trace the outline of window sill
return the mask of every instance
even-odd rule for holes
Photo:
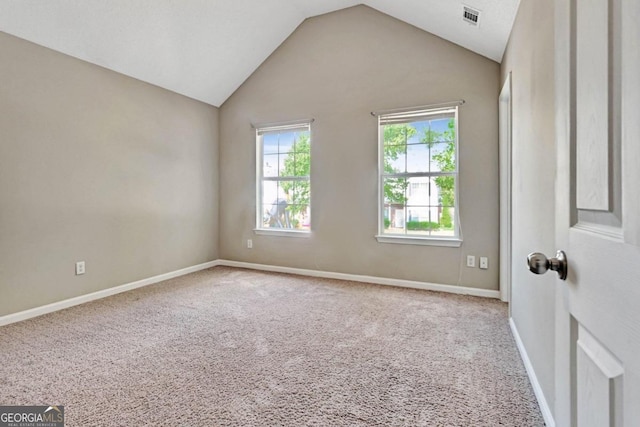
[[[439,246],[444,247],[460,247],[462,243],[461,239],[456,237],[448,238],[420,237],[409,237],[393,235],[376,235],[376,240],[380,243],[405,244],[410,245]]]
[[[283,237],[292,237],[309,238],[311,235],[311,231],[302,231],[286,229],[278,228],[280,229],[254,229],[254,233],[258,235],[276,236]]]

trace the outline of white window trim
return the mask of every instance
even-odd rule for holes
[[[306,231],[287,229],[278,229],[274,228],[272,229],[260,228],[256,228],[253,230],[256,235],[277,236],[284,237],[305,238],[309,238],[312,234],[312,230]]]
[[[379,243],[403,244],[414,245],[433,246],[452,247],[460,247],[463,242],[461,238],[447,237],[420,237],[408,235],[409,236],[388,234],[386,235],[375,235],[376,238]]]
[[[378,234],[375,235],[376,240],[380,243],[451,247],[460,247],[463,242],[459,211],[459,137],[459,112],[458,105],[462,105],[464,101],[460,102],[435,105],[427,110],[417,107],[413,109],[408,108],[395,110],[388,110],[388,112],[372,113],[372,115],[377,116],[378,120]],[[389,234],[383,233],[384,227],[384,139],[381,130],[380,117],[389,116],[398,113],[420,113],[433,110],[434,112],[443,109],[454,109],[456,139],[455,142],[455,158],[456,162],[455,167],[455,175],[456,179],[455,192],[455,212],[454,210],[455,223],[454,236],[425,236],[406,234],[402,235],[396,234]]]
[[[309,230],[302,230],[282,228],[264,228],[260,227],[262,216],[263,196],[262,192],[263,176],[263,166],[264,162],[263,155],[263,144],[258,144],[258,133],[274,132],[283,130],[307,127],[311,134],[311,124],[315,119],[300,120],[267,124],[251,124],[256,132],[255,147],[256,145],[256,213],[254,234],[259,235],[289,237],[298,237],[307,238],[311,236],[312,230],[312,224]],[[311,209],[311,204],[308,208]],[[310,175],[308,179],[310,182]]]

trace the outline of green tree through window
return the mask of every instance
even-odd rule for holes
[[[380,115],[379,120],[381,142],[380,153],[381,159],[379,175],[380,185],[380,235],[428,238],[431,237],[456,239],[459,235],[459,225],[456,220],[457,198],[457,107],[448,107],[402,112]]]
[[[431,146],[437,141],[446,141],[446,147],[444,151],[436,153],[432,157],[437,163],[441,171],[446,172],[452,172],[456,170],[455,155],[455,143],[456,139],[455,128],[455,121],[451,118],[448,123],[448,129],[442,133],[433,131],[430,129],[426,129],[421,141]],[[443,207],[442,215],[440,221],[440,225],[444,228],[452,228],[452,221],[450,207],[455,205],[455,180],[453,176],[437,176],[434,180],[439,190],[440,197],[440,201]]]
[[[416,134],[417,130],[409,124],[402,124],[400,125],[388,125],[384,127],[384,164],[383,166],[385,174],[392,174],[402,172],[393,166],[393,162],[397,160],[402,155],[406,155],[407,140]],[[384,181],[384,195],[386,202],[394,204],[404,204],[406,201],[406,190],[409,182],[404,178],[389,178]]]
[[[284,160],[284,168],[282,172],[282,176],[310,176],[311,157],[310,148],[310,139],[308,134],[300,134],[294,142],[292,146],[291,151]],[[282,181],[281,186],[287,196],[289,203],[288,209],[292,215],[292,217],[306,210],[310,203],[310,181]]]
[[[310,178],[311,160],[311,136],[310,123],[303,122],[261,127],[256,130],[256,148],[258,156],[257,169],[256,202],[256,224],[257,230],[279,232],[309,232],[311,228],[310,208],[311,192]]]

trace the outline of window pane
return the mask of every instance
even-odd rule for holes
[[[295,136],[295,133],[282,133],[278,134],[279,144],[279,153],[284,154],[289,153],[292,149],[293,144]]]
[[[438,198],[431,198],[431,193],[430,184],[433,178],[427,177],[414,177],[408,178],[407,195],[407,205],[422,205],[437,204]]]
[[[433,145],[430,151],[430,172],[445,172],[455,171],[455,141],[440,143],[433,144]]]
[[[438,231],[433,233],[434,235],[443,236],[455,236],[455,209],[452,207],[441,206],[439,209],[439,214],[437,220],[439,227]]]
[[[404,205],[407,199],[406,192],[408,184],[408,180],[405,178],[384,178],[383,183],[385,204],[397,204]]]
[[[407,205],[407,229],[412,230],[425,230],[430,228],[429,223],[432,217],[429,211],[429,206],[415,206]]]
[[[262,135],[263,141],[263,154],[278,154],[278,134],[268,134],[263,136]]]
[[[407,144],[418,141],[415,140],[416,130],[411,124],[396,124],[383,126],[384,164],[384,173],[404,173],[408,170],[406,164],[407,158]]]
[[[310,145],[309,141],[310,137],[308,131],[303,133],[298,133],[295,138],[295,144],[292,148],[292,151],[299,153],[310,153]]]
[[[261,219],[262,221],[260,226],[265,228],[270,226],[271,213],[272,205],[270,204],[264,204],[263,206],[262,204]]]
[[[383,141],[385,147],[395,145],[405,145],[413,141],[410,140],[415,137],[417,133],[417,131],[413,124],[392,124],[383,126]]]
[[[310,219],[309,215],[310,183],[307,181],[263,181],[263,227],[274,228],[301,229],[305,228],[309,229]]]
[[[275,202],[277,198],[283,198],[285,197],[284,193],[281,188],[279,188],[278,181],[263,181],[262,186],[262,196],[263,204],[268,205]]]
[[[300,155],[294,152],[290,152],[287,154],[281,156],[280,176],[292,177],[295,176],[304,176],[305,174],[303,170],[304,168],[303,161],[304,159],[299,158]]]
[[[437,221],[440,225],[440,231],[439,235],[455,235],[455,213],[454,209],[455,201],[455,176],[440,176],[434,178],[435,190],[437,197],[439,208],[438,219]]]
[[[265,204],[265,212],[264,227],[277,228],[290,228],[289,215],[287,211],[288,204],[285,199],[276,199],[273,203],[269,204]]]
[[[286,184],[293,184],[287,192],[288,199],[294,204],[303,204],[308,205],[310,201],[310,181],[294,181]]]
[[[407,171],[406,167],[407,157],[405,153],[406,146],[404,145],[400,147],[396,146],[392,146],[391,148],[398,151],[392,151],[385,153],[384,162],[384,173],[404,173]]]
[[[406,203],[409,184],[409,180],[405,178],[385,178],[383,183],[385,198],[385,203],[384,210],[385,214],[384,225],[384,233],[397,234],[406,234],[405,223],[405,203]]]
[[[406,146],[404,145],[399,146],[395,145],[390,146],[385,146],[384,151],[384,173],[402,173],[406,172]]]
[[[433,177],[435,193],[436,200],[438,200],[438,204],[444,206],[455,206],[455,176],[439,176],[434,178]]]
[[[285,213],[288,204],[286,198],[286,194],[283,186],[287,182],[275,181],[263,181],[263,191],[262,195],[263,199],[263,212],[264,216],[263,227],[279,228],[286,228]]]
[[[428,206],[407,206],[407,229],[409,233],[420,235],[430,235],[432,230],[437,230],[439,227],[438,223],[434,221],[437,215],[436,207]]]
[[[287,215],[290,226],[290,228],[297,229],[304,229],[308,230],[310,226],[309,205],[301,204],[289,204],[287,208]]]
[[[442,118],[434,120],[430,120],[429,124],[432,130],[438,133],[440,136],[439,141],[451,141],[455,140],[455,120],[452,116],[448,118]]]
[[[280,176],[286,176],[290,177],[297,176],[310,176],[310,146],[308,134],[306,135],[302,135],[298,135],[290,147],[291,151],[282,156],[280,174]]]
[[[384,209],[384,228],[383,233],[388,234],[406,234],[405,223],[405,209],[404,205],[392,204],[385,204]]]
[[[278,154],[263,155],[263,177],[274,177],[278,176]]]
[[[414,172],[429,172],[429,149],[428,145],[423,143],[418,144],[412,144],[407,146],[407,172],[411,173]]]

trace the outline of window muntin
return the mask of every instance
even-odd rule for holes
[[[310,123],[292,125],[261,127],[256,130],[257,156],[257,210],[256,229],[261,230],[270,230],[298,232],[309,232],[311,228],[310,221]]]
[[[379,235],[387,237],[407,237],[427,239],[460,239],[457,194],[458,163],[457,158],[457,107],[446,108],[379,115],[380,162],[379,173],[380,208]]]

